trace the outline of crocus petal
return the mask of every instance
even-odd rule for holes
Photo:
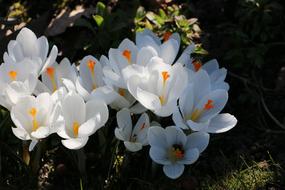
[[[199,156],[199,150],[197,148],[193,148],[191,149],[187,149],[184,154],[184,156],[182,160],[177,161],[178,163],[183,164],[189,165],[192,164],[198,160]]]
[[[207,129],[207,132],[212,133],[222,133],[228,131],[234,127],[237,123],[237,120],[233,115],[226,113],[222,114],[219,114],[213,118],[211,120],[209,125]]]
[[[160,108],[161,106],[160,101],[158,97],[158,96],[155,95],[151,93],[141,89],[142,88],[137,88],[137,100],[145,107],[151,110],[156,110]]]
[[[181,128],[182,129],[188,129],[187,124],[186,126],[185,122],[182,117],[180,112],[179,111],[179,110],[177,106],[174,112],[173,111],[172,119],[177,127]]]
[[[191,120],[188,120],[186,121],[188,126],[194,131],[202,131],[207,129],[209,124],[210,120],[208,120],[204,122],[195,122]]]
[[[118,128],[116,128],[115,132],[115,136],[119,139],[124,141],[128,141],[130,139],[132,131],[132,122],[129,110],[127,109],[123,109],[119,111],[116,116],[117,120]]]
[[[49,127],[47,126],[42,126],[40,127],[35,131],[32,132],[31,135],[33,138],[40,139],[47,137],[50,133]]]
[[[137,59],[136,64],[143,65],[143,66],[147,65],[151,58],[158,55],[157,54],[157,53],[154,48],[153,48],[149,46],[145,47],[143,47],[143,48],[139,50],[137,57]]]
[[[202,68],[206,71],[207,71],[208,74],[210,74],[216,70],[220,69],[219,68],[219,65],[216,59],[213,59],[209,61],[204,64]]]
[[[210,137],[208,133],[202,132],[196,132],[187,136],[187,142],[184,148],[187,150],[189,149],[193,149],[197,148],[199,151],[199,153],[203,152],[207,147],[209,143],[209,139]]]
[[[138,142],[133,142],[125,141],[124,144],[127,150],[131,151],[132,152],[136,152],[142,149],[142,144]]]
[[[148,141],[151,146],[159,147],[163,148],[167,148],[167,141],[165,133],[165,130],[161,127],[153,126],[155,127],[150,127],[148,131]]]
[[[224,107],[228,99],[228,95],[227,91],[220,89],[213,91],[210,93],[206,95],[201,99],[196,107],[199,109],[203,109],[203,108],[208,101],[211,100],[213,101],[213,108],[210,109],[204,112],[199,119],[199,121],[205,122],[210,119],[221,111]]]
[[[91,119],[95,119],[95,123],[97,127],[100,127],[104,125],[107,121],[109,117],[109,113],[108,108],[105,102],[104,102],[100,100],[94,100],[96,99],[92,100],[91,100],[86,103],[86,118],[87,120]]]
[[[169,165],[171,163],[167,157],[167,153],[166,149],[160,147],[152,146],[151,146],[149,154],[152,160],[157,163],[160,164],[165,165]]]
[[[16,137],[22,140],[29,140],[31,139],[29,135],[25,130],[25,129],[17,127],[15,128],[16,127],[12,127],[12,131]]]
[[[176,144],[179,144],[183,146],[185,145],[187,139],[186,136],[183,131],[179,129],[174,126],[170,126],[165,129],[165,133],[169,148],[170,147],[171,147]]]
[[[61,141],[64,146],[69,149],[79,149],[86,145],[87,142],[89,138],[87,137],[83,137],[85,138],[79,138],[71,139],[63,140]]]
[[[182,164],[174,163],[176,164],[165,165],[163,166],[163,170],[166,176],[172,179],[176,179],[182,175],[184,170],[184,165]]]
[[[96,127],[95,122],[95,120],[94,119],[90,119],[81,125],[80,126],[78,132],[78,136],[83,138],[87,136],[89,136],[95,133],[96,131],[97,129],[98,131],[98,127]]]
[[[179,43],[174,39],[170,39],[168,40],[161,45],[160,57],[164,60],[164,62],[168,64],[172,64],[179,50]]]
[[[56,46],[53,46],[48,58],[47,59],[42,68],[40,72],[41,75],[46,69],[48,67],[55,63],[56,58],[58,54],[58,50]]]

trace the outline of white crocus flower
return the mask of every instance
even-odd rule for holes
[[[166,33],[165,34],[163,38],[164,42],[162,44],[161,41],[154,33],[147,29],[145,29],[145,30],[136,34],[136,44],[138,47],[140,49],[144,47],[150,47],[154,49],[157,56],[161,58],[164,62],[168,64],[172,64],[174,61],[176,57],[179,50],[180,44],[180,37],[178,33],[174,33],[172,34],[168,32]]]
[[[57,134],[66,140],[62,140],[62,144],[66,147],[70,149],[79,149],[83,147],[87,143],[89,136],[95,133],[99,129],[107,122],[108,118],[108,109],[106,104],[101,100],[92,100],[85,103],[82,97],[74,92],[70,92],[63,100],[61,105],[62,107],[62,111],[61,115],[64,121]]]
[[[38,70],[39,74],[40,74],[45,71],[46,68],[50,66],[55,62],[58,52],[57,46],[53,46],[50,53],[48,57],[47,57],[49,49],[49,47],[48,42],[46,37],[42,36],[38,39],[36,36],[31,30],[27,28],[23,28],[19,33],[16,38],[16,40],[11,40],[8,45],[8,52],[5,52],[3,58],[5,63],[6,62],[12,62],[16,63],[21,61],[25,58],[31,59],[32,61],[37,63],[38,65]]]
[[[32,94],[36,86],[37,82],[37,67],[34,62],[28,59],[23,59],[23,60],[17,63],[11,62],[6,62],[1,64],[0,67],[0,104],[10,110],[12,106],[16,104],[20,98],[27,96]]]
[[[148,140],[151,147],[149,153],[152,160],[157,163],[164,165],[163,170],[166,176],[170,178],[175,179],[182,175],[185,165],[193,164],[198,158],[201,152],[205,150],[208,145],[209,141],[209,134],[201,132],[196,132],[191,134],[187,136],[183,133],[184,132],[175,126],[171,126],[164,129],[160,127],[150,127],[148,134]]]
[[[188,82],[187,73],[184,67],[180,64],[175,64],[172,66],[163,62],[160,58],[154,56],[144,70],[145,74],[143,75],[134,74],[128,81],[128,88],[130,92],[145,108],[149,109],[159,116],[165,117],[171,115],[175,109],[177,103],[177,99],[181,96]]]
[[[176,125],[184,129],[191,129],[195,131],[201,131],[213,133],[224,132],[230,129],[235,126],[237,121],[235,117],[229,114],[219,114],[224,107],[228,99],[228,95],[227,91],[222,89],[212,90],[211,89],[210,79],[208,75],[205,70],[200,70],[195,76],[193,80],[186,89],[179,100],[179,105],[180,111],[177,109],[173,114],[173,120]]]
[[[16,105],[12,107],[11,112],[11,118],[14,123],[16,127],[11,129],[16,137],[22,140],[32,140],[32,143],[30,145],[29,150],[32,150],[37,141],[41,139],[45,138],[50,134],[56,131],[56,127],[59,114],[59,110],[57,106],[55,106],[54,102],[51,97],[48,93],[43,93],[36,96],[38,97],[30,96],[25,97],[18,101]]]
[[[40,81],[39,80],[36,89],[38,93],[45,92],[47,92],[51,94],[60,88],[65,86],[68,85],[69,89],[71,89],[75,90],[75,84],[77,79],[78,73],[78,72],[74,64],[71,64],[69,60],[65,58],[58,64],[56,63],[51,66],[47,67],[45,71],[41,74],[42,82]],[[66,84],[63,83],[65,82]]]
[[[192,71],[191,74],[193,76],[201,69],[205,70],[208,74],[210,78],[211,84],[211,88],[212,90],[219,89],[229,90],[229,86],[227,82],[225,82],[225,80],[227,73],[227,69],[223,68],[219,68],[219,65],[216,59],[213,59],[209,61],[202,65],[202,63],[201,62],[196,60],[190,61],[186,64],[186,67],[190,69]]]
[[[128,109],[123,109],[118,112],[117,113],[117,122],[118,126],[115,130],[115,134],[116,138],[124,142],[125,147],[129,150],[129,151],[134,152],[138,151],[142,149],[142,146],[144,146],[148,144],[147,137],[147,132],[150,126],[149,118],[147,114],[143,113],[139,119],[133,129],[133,126],[131,117],[130,112]]]

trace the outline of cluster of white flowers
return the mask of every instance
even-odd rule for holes
[[[80,149],[87,143],[89,136],[105,125],[109,117],[108,105],[112,108],[117,110],[117,127],[114,133],[117,139],[123,141],[126,148],[133,152],[141,150],[143,146],[150,145],[150,157],[155,162],[163,165],[163,171],[169,177],[174,179],[179,177],[184,171],[184,166],[195,162],[208,145],[209,141],[209,133],[219,133],[228,131],[236,125],[237,121],[235,117],[227,113],[220,113],[227,102],[229,85],[224,81],[227,73],[226,68],[219,68],[217,60],[211,60],[203,65],[198,61],[192,59],[191,54],[195,45],[189,45],[177,59],[180,45],[180,37],[177,33],[164,35],[162,40],[149,30],[137,33],[135,43],[127,39],[123,40],[117,49],[111,48],[108,53],[108,57],[102,55],[99,60],[90,55],[83,57],[78,67],[65,58],[58,64],[56,60],[58,52],[57,47],[53,46],[48,56],[49,46],[47,39],[43,36],[39,38],[29,29],[23,28],[19,33],[16,39],[9,42],[8,47],[3,57],[4,62],[0,67],[0,104],[9,110],[12,120],[16,126],[12,128],[13,133],[21,140],[32,140],[30,144],[31,151],[39,140],[48,137],[51,133],[56,133],[63,138],[62,144],[69,149]],[[155,121],[151,121],[146,111],[149,110],[159,117],[168,117],[172,115],[174,126],[161,126]],[[142,114],[133,128],[132,114]]]

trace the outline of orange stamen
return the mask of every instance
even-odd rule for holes
[[[11,80],[16,80],[17,74],[17,72],[13,70],[12,69],[9,73],[9,78],[10,76]]]
[[[164,42],[168,40],[169,40],[169,39],[172,34],[172,33],[168,31],[166,32],[165,32],[163,36],[163,40]]]
[[[163,78],[163,82],[165,82],[170,76],[168,72],[166,71],[164,71],[161,73]]]
[[[184,155],[183,151],[179,150],[175,150],[174,153],[176,158],[178,159],[182,159],[184,156]]]
[[[205,110],[209,110],[213,108],[214,108],[213,101],[214,100],[208,100],[206,104],[205,103],[204,107]]]
[[[74,122],[72,128],[73,126],[73,132],[75,137],[78,137],[79,127],[80,126],[78,122],[76,121]]]
[[[47,67],[46,72],[51,78],[54,77],[54,68],[52,67]]]
[[[145,124],[144,122],[140,128],[140,130],[143,130],[145,128]]]
[[[194,60],[192,63],[194,67],[194,69],[196,72],[199,71],[202,66],[202,63],[198,60]]]
[[[32,123],[33,127],[32,125],[32,131],[36,131],[38,129],[39,125],[36,118],[37,113],[37,109],[33,107],[27,112],[32,116],[33,120],[32,118]]]
[[[87,65],[90,71],[94,73],[94,69],[96,62],[90,59],[90,60],[87,61]]]
[[[125,90],[121,88],[120,89],[119,87],[118,92],[121,96],[125,96]]]
[[[127,49],[125,50],[124,50],[122,54],[128,61],[128,63],[131,63],[131,51]]]

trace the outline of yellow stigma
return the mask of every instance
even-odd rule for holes
[[[120,88],[119,87],[118,92],[121,96],[125,96],[125,89]]]
[[[27,112],[32,116],[32,131],[36,131],[38,129],[39,125],[36,118],[37,113],[37,109],[33,107]]]
[[[168,40],[169,40],[169,39],[172,34],[172,33],[168,31],[166,32],[165,32],[163,36],[163,40],[164,42]]]
[[[90,59],[90,60],[87,61],[87,67],[88,67],[91,74],[92,80],[93,81],[92,84],[93,82],[92,86],[93,90],[97,88],[96,82],[94,81],[96,81],[95,74],[95,68],[96,62]]]
[[[162,94],[162,96],[159,96],[159,98],[161,105],[164,105],[165,103],[165,98]]]
[[[55,78],[55,69],[52,67],[47,67],[46,72],[50,79],[52,85],[53,91],[53,92],[57,90],[57,86]]]
[[[190,116],[186,117],[186,120],[191,120],[195,122],[198,121],[198,120],[204,112],[213,108],[214,108],[213,101],[214,103],[214,101],[210,99],[206,102],[208,103],[205,103],[203,109],[194,109],[194,110],[191,114]]]
[[[16,80],[17,76],[17,72],[13,70],[11,70],[11,72],[10,70],[8,74],[11,80]]]
[[[78,137],[78,133],[80,125],[79,124],[76,120],[74,123],[73,121],[73,127],[72,125],[74,136],[77,137]]]
[[[127,49],[123,51],[122,54],[128,61],[129,65],[131,62],[131,51]]]

